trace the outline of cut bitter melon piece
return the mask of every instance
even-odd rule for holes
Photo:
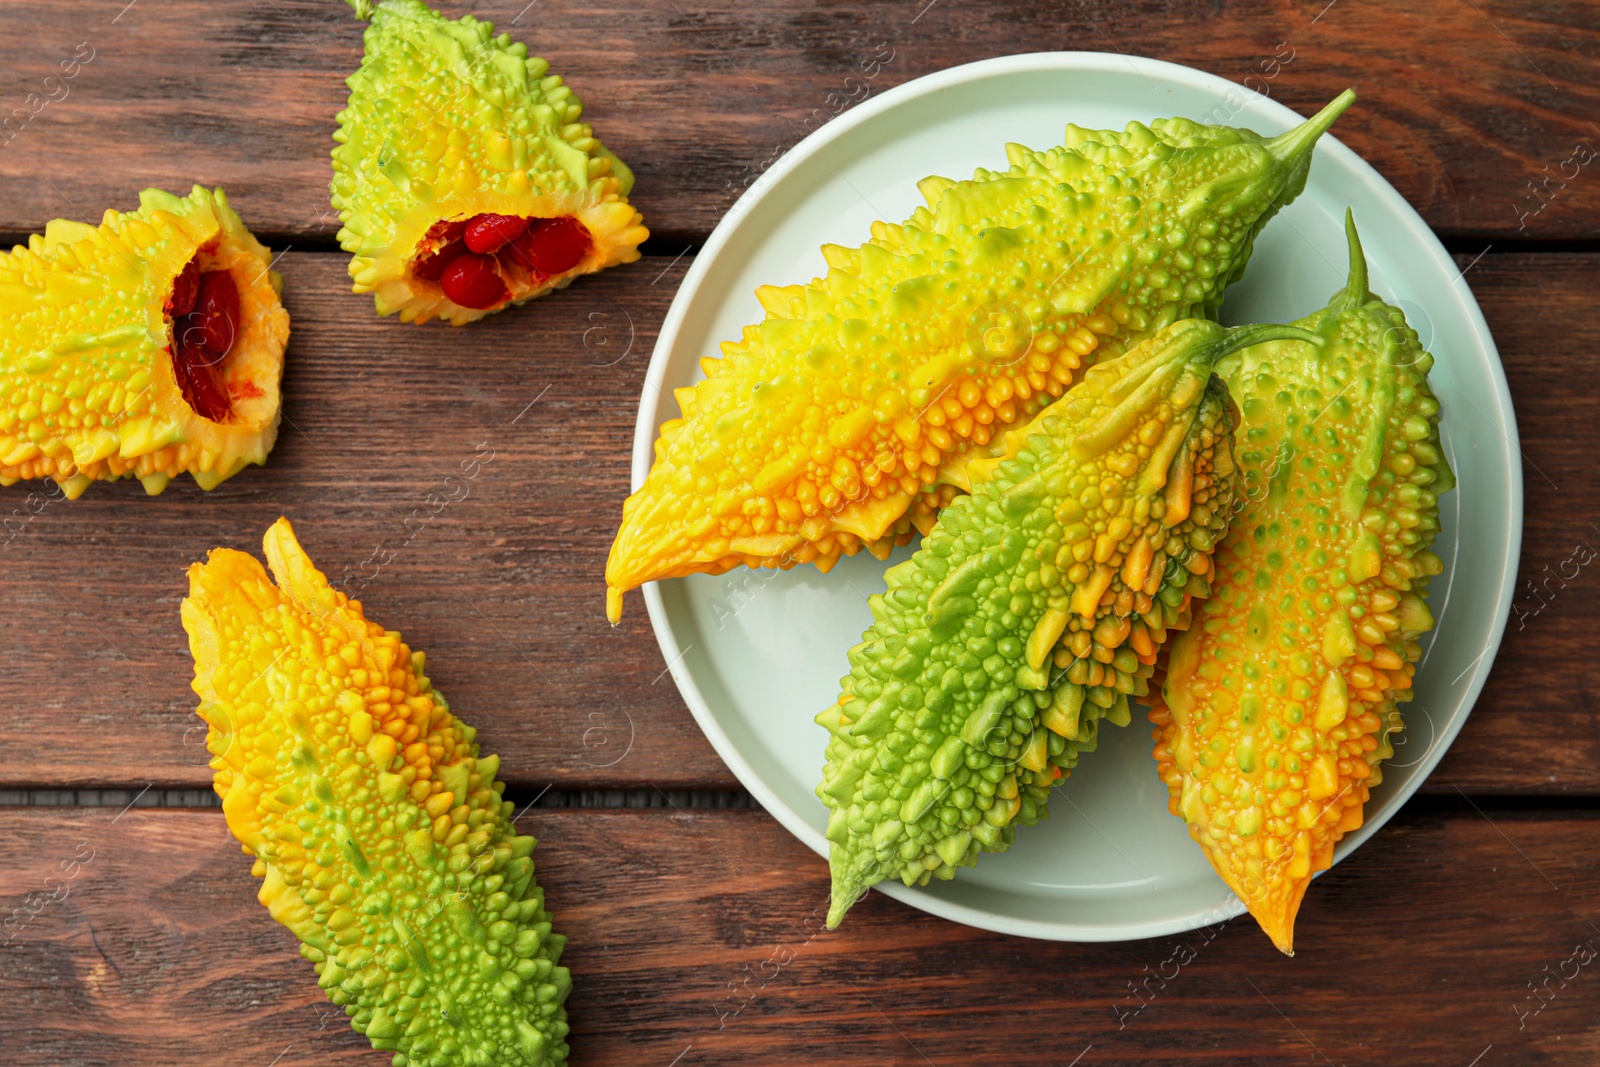
[[[203,488],[211,489],[249,463],[263,464],[275,440],[280,414],[280,380],[290,321],[280,301],[281,279],[271,268],[271,256],[230,208],[224,193],[197,186],[183,199],[153,188],[140,193],[140,209],[126,214],[108,209],[99,227],[60,218],[0,258],[0,485],[42,476],[56,480],[68,497],[77,497],[92,481],[137,476],[151,495],[161,492],[174,474],[189,472]]]
[[[542,58],[529,58],[526,46],[471,16],[447,20],[421,0],[349,0],[360,18],[370,19],[361,68],[347,80],[351,92],[334,139],[332,201],[342,223],[338,240],[353,255],[349,268],[356,293],[373,293],[378,313],[421,323],[437,317],[458,325],[565,286],[578,276],[637,259],[647,232],[627,198],[634,176],[579,120],[584,106]]]

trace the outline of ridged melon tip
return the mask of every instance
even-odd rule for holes
[[[846,914],[860,896],[864,887],[860,884],[860,880],[851,876],[845,876],[835,872],[833,880],[826,923],[827,930],[837,929]]]
[[[1294,957],[1294,926],[1298,911],[1311,880],[1309,875],[1292,883],[1287,888],[1287,893],[1273,893],[1271,899],[1254,905],[1248,905],[1250,913],[1280,952],[1289,957]]]

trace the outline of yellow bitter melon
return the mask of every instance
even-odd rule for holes
[[[517,834],[497,776],[499,757],[480,755],[474,730],[456,718],[424,674],[424,655],[364,616],[360,604],[331,588],[281,518],[266,534],[264,546],[272,577],[248,554],[221,548],[189,569],[190,592],[180,608],[195,664],[195,688],[227,825],[255,861],[262,904],[298,937],[325,990],[378,1049],[393,1051],[395,1067],[557,1065],[566,1062],[568,971],[558,963],[566,938],[552,931],[530,855],[536,841]]]
[[[1207,320],[1181,320],[1116,359],[1102,362],[1026,430],[1011,434],[1006,457],[975,468],[972,494],[952,502],[911,560],[887,571],[887,591],[869,600],[875,621],[853,651],[840,700],[816,718],[831,733],[819,796],[828,805],[833,891],[828,923],[835,926],[863,889],[890,876],[912,883],[953,876],[955,868],[1011,845],[1016,827],[1040,820],[1050,786],[1093,746],[1099,717],[1128,723],[1127,696],[1143,694],[1133,627],[1158,646],[1193,592],[1203,592],[1204,560],[1227,527],[1234,498],[1230,404],[1211,364],[1233,347],[1273,337],[1310,336],[1282,326],[1251,326],[1229,331]],[[1093,663],[1094,681],[1056,666],[1055,654],[1069,649],[1068,664]]]
[[[275,440],[280,414],[280,380],[290,321],[279,300],[282,279],[270,268],[270,254],[246,229],[221,192],[196,186],[186,198],[147,188],[136,212],[107,211],[99,227],[60,218],[0,258],[0,484],[48,476],[74,499],[93,481],[137,476],[151,495],[161,492],[174,474],[189,472],[203,488],[211,489],[249,463],[263,464]]]
[[[1161,697],[1152,711],[1159,773],[1169,787],[1171,812],[1183,818],[1209,860],[1281,950],[1292,953],[1294,919],[1313,874],[1330,866],[1335,842],[1363,822],[1363,808],[1400,721],[1397,703],[1411,699],[1419,636],[1433,625],[1423,596],[1441,561],[1428,549],[1438,530],[1437,497],[1455,484],[1437,435],[1439,408],[1426,379],[1433,361],[1398,310],[1368,292],[1366,265],[1353,222],[1347,220],[1350,261],[1349,283],[1327,308],[1296,323],[1325,339],[1320,348],[1290,341],[1244,350],[1217,367],[1242,409],[1238,456],[1246,487],[1242,510],[1215,556],[1212,596],[1197,609],[1194,626],[1171,642]]]
[[[926,532],[938,510],[967,485],[962,461],[1007,425],[1026,420],[1067,390],[1088,360],[1108,358],[1178,318],[1214,315],[1226,286],[1242,272],[1260,226],[1303,188],[1315,142],[1355,97],[1347,91],[1305,124],[1274,138],[1178,118],[1131,124],[1122,133],[1069,128],[1066,145],[1043,153],[1008,145],[1011,168],[959,182],[933,176],[920,184],[928,203],[900,226],[874,222],[872,239],[858,249],[824,246],[829,273],[806,284],[757,291],[768,317],[701,364],[707,380],[675,393],[683,416],[662,425],[654,464],[643,486],[628,499],[607,566],[608,617],[619,619],[623,592],[647,581],[745,565],[786,567],[811,561],[824,569],[865,546],[882,557],[915,526]]]
[[[635,260],[647,232],[627,199],[634,176],[579,120],[584,106],[540,58],[529,58],[527,48],[476,17],[448,20],[420,0],[349,0],[359,17],[369,19],[362,65],[348,80],[351,92],[334,139],[332,201],[342,223],[338,240],[353,255],[349,269],[356,293],[373,293],[379,314],[398,312],[405,321],[425,322],[437,316],[458,325],[566,285],[577,276]]]

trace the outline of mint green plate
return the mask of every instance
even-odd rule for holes
[[[758,285],[800,283],[825,272],[821,243],[860,244],[874,219],[901,220],[922,202],[914,183],[932,173],[965,178],[978,166],[1004,168],[1008,140],[1043,148],[1059,143],[1065,123],[1118,130],[1130,121],[1177,115],[1278,133],[1301,121],[1291,110],[1229,81],[1169,63],[1102,53],[1046,53],[993,59],[925,77],[872,98],[817,131],[771,168],[731,209],[693,264],[665,320],[646,380],[634,443],[632,478],[636,488],[647,473],[659,424],[679,414],[670,390],[700,378],[697,361],[764,315],[753,294]],[[1366,824],[1337,847],[1341,860],[1378,831],[1432,770],[1463,723],[1490,670],[1508,615],[1520,545],[1522,491],[1515,419],[1498,355],[1478,307],[1454,263],[1422,220],[1381,176],[1330,135],[1318,144],[1306,192],[1264,229],[1245,277],[1227,293],[1226,321],[1291,321],[1322,306],[1345,279],[1344,208],[1353,207],[1369,259],[1372,289],[1402,307],[1438,361],[1431,379],[1442,403],[1444,444],[1460,486],[1441,500],[1443,533],[1436,548],[1446,564],[1430,595],[1438,622],[1422,663],[1406,732],[1368,807]],[[866,596],[884,588],[882,572],[909,552],[901,549],[887,565],[862,554],[823,575],[808,567],[785,572],[743,570],[647,585],[644,598],[666,662],[685,700],[717,752],[764,807],[810,848],[826,856],[826,809],[812,792],[822,765],[825,734],[812,717],[835,700],[849,649],[870,621]],[[925,888],[879,887],[912,907],[985,929],[1038,938],[1097,941],[1159,936],[1210,924],[1243,911],[1168,810],[1166,790],[1156,778],[1148,726],[1138,714],[1129,729],[1102,729],[1099,748],[1052,797],[1049,821],[1020,831],[1014,848]]]

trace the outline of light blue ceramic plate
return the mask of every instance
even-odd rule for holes
[[[753,294],[758,285],[800,283],[825,272],[820,243],[860,244],[874,219],[901,220],[922,202],[914,184],[927,174],[968,177],[976,166],[1003,168],[1008,140],[1043,148],[1060,142],[1064,124],[1120,129],[1129,121],[1176,115],[1279,133],[1301,120],[1282,105],[1216,76],[1162,62],[1102,53],[1052,53],[1008,57],[951,69],[893,89],[825,125],[770,169],[724,218],[689,272],[666,318],[646,380],[635,437],[632,474],[636,488],[647,474],[658,425],[679,415],[670,390],[700,378],[696,361],[764,316]],[[1430,772],[1462,725],[1488,674],[1507,619],[1520,543],[1522,492],[1515,420],[1497,352],[1468,286],[1429,228],[1382,177],[1330,135],[1319,143],[1306,192],[1266,227],[1244,279],[1228,292],[1225,320],[1288,321],[1320,308],[1345,281],[1344,211],[1353,207],[1370,263],[1372,289],[1404,309],[1438,362],[1431,378],[1444,410],[1444,445],[1460,484],[1442,502],[1444,572],[1431,587],[1437,621],[1407,714],[1409,727],[1369,806],[1367,822],[1337,848],[1341,859],[1377,832]],[[825,856],[826,809],[812,793],[822,763],[825,734],[812,717],[834,701],[849,649],[869,622],[867,595],[882,590],[884,564],[862,554],[824,576],[807,567],[784,573],[742,570],[646,586],[648,610],[671,674],[716,751],[765,808],[810,847]],[[1167,808],[1166,790],[1156,778],[1147,724],[1137,714],[1132,727],[1102,730],[1100,746],[1053,797],[1048,822],[1021,830],[1012,850],[925,888],[879,887],[906,904],[973,926],[1032,937],[1092,941],[1150,937],[1196,928],[1242,911]]]

